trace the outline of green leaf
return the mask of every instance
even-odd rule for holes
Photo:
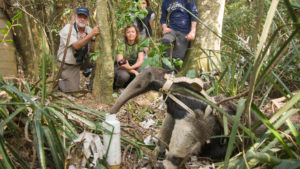
[[[7,34],[7,30],[1,29],[2,34],[5,35]]]
[[[142,47],[148,47],[150,43],[150,40],[147,38],[142,38],[140,41],[139,46]]]
[[[46,158],[44,148],[44,140],[42,126],[41,122],[42,116],[42,112],[39,110],[37,110],[34,117],[34,123],[36,138],[36,146],[38,157],[40,161],[41,167],[42,169],[46,169]]]
[[[12,154],[16,159],[17,162],[21,165],[23,169],[30,169],[26,163],[18,153],[18,152],[15,151],[9,144],[5,144],[6,146]]]
[[[61,112],[59,112],[53,108],[51,107],[47,107],[48,110],[52,113],[64,123],[64,124],[72,133],[73,134],[77,137],[78,137],[78,134],[76,130],[70,122],[68,122],[68,121],[65,117]]]
[[[149,64],[151,60],[151,58],[146,58],[148,59],[145,59],[142,65],[143,70],[148,64],[149,66]]]
[[[299,92],[295,94],[293,98],[289,100],[287,104],[286,104],[275,114],[271,117],[270,122],[272,123],[277,120],[280,116],[290,108],[296,104],[298,101],[299,103],[300,97],[300,92]]]
[[[22,11],[19,11],[12,19],[13,22],[18,19],[22,18],[23,14]]]
[[[140,19],[144,19],[145,15],[143,14],[138,14],[138,18]]]
[[[178,59],[174,59],[172,60],[175,65],[180,67],[181,68],[182,68],[183,62],[181,59],[177,58]]]
[[[17,115],[25,109],[25,108],[26,107],[23,106],[19,107],[16,111],[9,115],[9,117],[5,118],[0,124],[0,134],[3,135],[3,130],[4,126],[8,123]]]
[[[193,78],[197,77],[196,76],[196,70],[194,69],[190,69],[192,70],[188,70],[187,74],[186,72],[186,77]]]
[[[65,161],[60,160],[58,152],[57,147],[56,145],[58,144],[53,136],[50,131],[48,127],[44,126],[43,129],[44,132],[47,139],[47,142],[49,145],[51,152],[55,165],[57,169],[63,169],[63,162]]]
[[[164,51],[165,51],[165,50],[170,48],[170,46],[166,46],[162,44],[158,47],[161,52]]]
[[[6,26],[8,30],[11,26],[12,25],[10,21],[7,21]]]
[[[254,113],[265,125],[269,130],[278,140],[282,145],[291,158],[295,158],[294,154],[293,154],[291,149],[287,146],[287,144],[284,140],[280,135],[278,131],[275,128],[270,122],[268,118],[258,109],[256,105],[252,104],[252,109]]]
[[[1,134],[0,137],[0,152],[2,159],[1,157],[1,162],[2,160],[4,164],[6,169],[12,169],[16,168],[13,164],[9,156],[8,155],[6,150],[4,146],[4,142],[5,140],[3,136]]]
[[[170,62],[168,58],[164,57],[162,59],[162,63],[163,63],[171,69],[174,69],[174,67],[171,62]]]
[[[14,24],[11,26],[16,27],[22,27],[22,24]]]
[[[238,131],[238,127],[240,124],[240,120],[241,116],[244,111],[245,107],[245,103],[246,101],[245,99],[241,99],[240,101],[239,99],[238,105],[236,117],[234,119],[234,125],[233,125],[229,140],[228,146],[225,158],[225,163],[224,167],[225,169],[228,168],[229,160],[230,157],[232,153],[234,148],[233,145],[234,145],[236,136]]]
[[[293,123],[292,123],[290,119],[287,119],[286,122],[291,131],[294,136],[296,140],[296,142],[298,146],[299,149],[300,146],[300,137],[298,132],[296,128]]]
[[[14,41],[12,40],[5,40],[5,42],[6,42],[10,43]]]
[[[288,159],[289,160],[284,160],[275,168],[278,169],[299,169],[300,167],[300,160],[296,160]]]

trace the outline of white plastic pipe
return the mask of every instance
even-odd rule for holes
[[[110,166],[111,169],[118,169],[120,168],[121,160],[121,153],[120,134],[120,123],[117,119],[115,114],[107,114],[106,116],[106,120],[107,121],[103,122],[103,127],[108,130],[112,132],[113,134],[111,135],[105,132],[104,133],[103,137],[104,147],[105,145],[107,152],[108,150],[107,158],[107,162]]]

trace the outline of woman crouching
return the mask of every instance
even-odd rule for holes
[[[139,32],[137,27],[135,26],[128,26],[125,28],[124,35],[124,43],[122,43],[118,46],[117,55],[117,60],[116,58],[117,63],[115,66],[115,87],[116,89],[123,88],[133,79],[133,77],[137,76],[142,69],[141,67],[143,63],[144,59],[144,55],[143,48],[139,48]]]

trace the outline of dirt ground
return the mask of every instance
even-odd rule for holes
[[[121,124],[122,131],[126,131],[120,134],[135,141],[132,135],[138,140],[142,141],[145,144],[154,145],[157,140],[157,135],[165,114],[166,112],[166,108],[160,93],[151,91],[132,99],[127,103],[123,106],[117,114],[117,118],[120,120]],[[151,168],[150,162],[148,157],[151,155],[151,150],[144,148],[143,150],[145,154],[143,159],[138,159],[138,156],[133,146],[124,144],[122,147],[122,169],[138,169],[142,168],[144,169]],[[78,98],[73,97],[73,101],[78,104],[82,105],[101,111],[109,112],[109,110],[113,104],[109,104],[109,105],[97,102],[89,92],[83,96]],[[194,156],[186,163],[185,168],[190,169],[197,168],[215,168],[213,163],[208,159],[202,159],[196,156]],[[158,160],[157,165],[162,165],[162,161]],[[112,94],[117,98],[120,95],[117,93]]]
[[[164,116],[166,112],[166,107],[163,101],[162,97],[160,93],[152,91],[136,97],[127,102],[120,110],[117,114],[118,119],[120,120],[122,129],[128,133],[122,133],[123,136],[130,137],[128,134],[134,135],[138,140],[144,141],[145,144],[155,145],[155,141],[157,141],[156,136],[162,123]],[[144,151],[148,154],[144,158],[139,160],[135,151],[132,146],[128,145],[122,148],[122,168],[126,168],[130,169],[137,168],[150,168],[149,165],[150,163],[147,157],[152,152],[148,150]],[[76,97],[74,101],[79,104],[101,111],[109,112],[110,109],[113,104],[105,104],[97,102],[89,92],[83,97],[77,98]],[[214,169],[215,166],[211,159],[208,159],[195,156],[192,156],[184,166],[188,169],[197,168],[201,169],[207,168]],[[286,99],[282,98],[277,98],[275,99],[267,99],[266,104],[260,108],[268,116],[270,116],[279,110],[283,106],[286,104]],[[293,118],[291,118],[293,122],[300,121],[300,116],[296,114]],[[82,86],[86,86],[87,82],[87,79],[83,77],[82,80]],[[116,100],[119,95],[116,91],[113,95]],[[161,164],[161,160],[157,162]]]
[[[158,133],[166,112],[166,106],[163,101],[161,93],[151,91],[134,98],[129,101],[124,105],[120,109],[117,114],[117,118],[120,120],[121,124],[122,131],[126,131],[120,134],[135,141],[138,140],[154,147],[157,141],[157,137],[156,137]],[[133,146],[127,145],[124,143],[122,147],[122,168],[127,169],[151,168],[149,158],[151,154],[151,150],[144,148],[143,150],[145,154],[143,159],[138,159],[137,153]],[[120,94],[116,92],[113,94],[114,100],[115,99],[113,103],[109,104],[104,104],[99,102],[95,100],[91,93],[88,93],[82,96],[77,98],[73,97],[72,99],[75,103],[89,107],[100,111],[109,112],[109,111],[113,104]],[[186,163],[185,167],[188,169],[197,168],[215,168],[213,164],[210,160],[204,159],[200,159],[196,156],[194,156]],[[82,76],[81,85],[84,89],[88,83],[88,79]],[[158,160],[157,165],[161,165],[162,161]]]
[[[166,107],[160,93],[151,91],[136,97],[127,102],[119,111],[116,118],[120,119],[122,131],[121,135],[126,137],[133,141],[138,141],[150,145],[155,146],[155,142],[157,142],[157,136],[166,112]],[[138,158],[137,150],[130,144],[122,143],[122,169],[146,169],[151,168],[149,158],[151,150],[146,148],[142,149],[144,153],[143,158]],[[119,95],[116,91],[113,95],[114,99],[114,102],[110,104],[99,103],[90,93],[83,94],[78,97],[74,97],[70,96],[70,99],[76,103],[102,112],[108,112]],[[214,164],[211,159],[192,156],[185,165],[185,168],[190,169],[202,169],[206,168],[213,169],[217,167]],[[283,106],[287,103],[285,98],[277,98],[275,99],[267,99],[266,104],[260,108],[266,115],[270,116],[279,110]],[[81,77],[81,86],[85,90],[88,83],[88,78]],[[297,115],[290,119],[294,122],[300,122],[300,116],[296,114]],[[160,166],[162,161],[157,161]]]

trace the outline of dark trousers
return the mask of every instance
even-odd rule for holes
[[[182,60],[184,59],[188,46],[189,43],[186,38],[186,34],[182,33],[181,32],[172,30],[172,32],[168,33],[163,35],[162,40],[162,42],[164,45],[170,47],[165,51],[166,53],[167,54],[163,57],[174,58],[179,58]],[[168,70],[172,70],[169,67],[164,64],[163,63],[163,68]],[[174,44],[174,47],[172,53],[171,50],[171,45]],[[179,67],[175,67],[175,71],[179,71],[180,68]]]
[[[91,58],[86,57],[85,58],[82,65],[81,65],[80,69],[84,71],[88,71],[86,70],[91,69],[90,79],[89,80],[89,84],[87,86],[88,90],[91,91],[92,91],[93,87],[93,84],[95,75],[96,65],[96,61],[92,60],[89,59]]]
[[[135,75],[130,73],[126,70],[120,69],[115,63],[114,70],[114,87],[115,89],[127,87],[126,86],[134,79]],[[142,68],[140,67],[134,70],[137,70],[135,71],[141,72]]]

